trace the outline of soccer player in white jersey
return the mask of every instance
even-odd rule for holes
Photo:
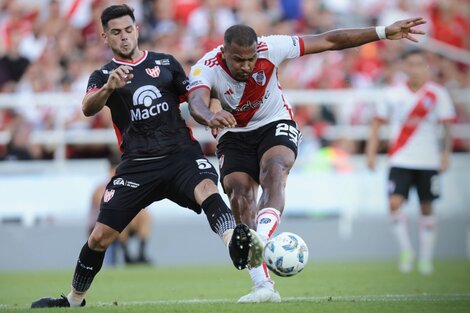
[[[414,186],[418,193],[421,210],[421,214],[419,222],[419,254],[418,271],[423,274],[431,274],[433,270],[432,258],[435,239],[436,219],[432,211],[432,201],[439,197],[439,187],[438,174],[447,169],[452,146],[450,124],[455,118],[455,112],[449,94],[442,86],[430,81],[430,66],[422,50],[411,50],[404,53],[403,58],[404,71],[408,76],[407,82],[390,88],[378,104],[376,108],[376,115],[372,123],[370,136],[367,147],[368,167],[373,170],[376,165],[376,154],[379,141],[379,132],[382,125],[388,120],[390,127],[390,137],[388,161],[390,167],[388,188],[389,196],[389,205],[394,232],[401,252],[399,266],[400,270],[405,273],[412,271],[415,259],[415,253],[412,247],[407,227],[406,217],[401,208],[408,197],[409,189]],[[444,128],[444,132],[442,148],[439,147],[439,131],[442,124]]]
[[[294,36],[270,36],[258,38],[254,30],[247,25],[234,25],[225,32],[223,45],[208,53],[191,68],[190,75],[189,100],[191,115],[200,123],[216,130],[218,142],[217,151],[222,185],[230,200],[236,221],[242,221],[256,230],[264,242],[269,239],[280,222],[280,217],[285,207],[285,187],[288,174],[296,159],[297,149],[301,136],[297,128],[289,102],[283,94],[277,78],[278,65],[285,60],[319,52],[349,48],[382,39],[406,39],[416,41],[414,34],[424,34],[414,27],[426,23],[421,17],[396,22],[388,27],[372,27],[357,29],[339,29],[316,35]],[[275,291],[265,264],[249,270],[254,286],[250,293],[240,298],[238,302],[281,302],[280,295]],[[220,100],[221,110],[214,109],[210,104],[211,97]],[[262,189],[261,196],[257,204],[259,185]]]

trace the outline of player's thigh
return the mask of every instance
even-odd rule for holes
[[[289,147],[282,145],[279,145],[272,147],[265,152],[261,158],[260,165],[260,180],[262,186],[264,180],[275,179],[281,178],[279,176],[286,178],[296,159],[294,151]]]
[[[142,208],[146,207],[155,201],[161,200],[164,196],[161,189],[161,171],[166,167],[165,161],[138,161],[126,160],[117,167],[115,176],[113,176],[107,186],[101,202],[98,221],[120,232],[132,221]]]
[[[302,136],[300,131],[298,129],[295,122],[291,120],[283,120],[267,124],[260,133],[258,139],[259,143],[257,151],[259,161],[261,165],[261,169],[270,162],[281,162],[282,164],[290,169],[294,163],[298,152],[298,146]]]
[[[230,182],[250,181],[259,182],[259,160],[257,152],[258,146],[257,136],[255,131],[251,132],[229,132],[223,135],[217,146],[217,155],[219,162],[220,176],[220,180],[224,189],[225,193],[229,193],[227,188],[235,189],[240,184],[228,186],[226,184]],[[231,179],[227,180],[226,177],[230,175]],[[243,183],[242,186],[247,185]]]
[[[436,199],[440,197],[440,178],[439,174],[437,170],[419,170],[417,175],[417,179],[416,186],[420,202],[431,202]]]
[[[388,182],[388,193],[389,197],[396,195],[402,196],[404,199],[408,199],[410,189],[413,184],[413,171],[409,169],[402,168],[396,167],[391,167],[389,171]]]
[[[192,209],[197,213],[201,213],[201,203],[206,197],[202,195],[207,191],[200,191],[204,185],[212,191],[218,191],[217,187],[218,175],[216,170],[212,164],[201,153],[195,152],[187,152],[176,155],[169,169],[169,176],[167,180],[166,193],[167,198],[180,205]],[[198,191],[198,195],[194,194]]]

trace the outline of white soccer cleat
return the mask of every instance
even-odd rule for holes
[[[415,255],[413,251],[404,251],[400,253],[399,270],[403,273],[409,273],[413,270],[415,258]]]
[[[418,270],[420,274],[425,275],[431,275],[433,272],[433,265],[431,261],[427,261],[421,260],[418,263]]]
[[[250,293],[241,297],[238,301],[237,303],[259,303],[272,302],[274,303],[281,302],[281,298],[278,292],[276,291],[272,288],[264,287],[253,287]]]

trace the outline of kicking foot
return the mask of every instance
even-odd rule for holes
[[[66,296],[62,295],[61,294],[60,298],[42,298],[36,301],[35,301],[31,304],[31,308],[40,308],[61,307],[70,307],[70,304]],[[86,304],[85,298],[80,305],[80,307],[84,307]]]
[[[251,229],[250,228],[251,240],[250,249],[248,259],[248,264],[253,268],[261,266],[261,265],[263,261],[263,253],[264,245],[262,241],[257,232]]]
[[[250,247],[252,243],[252,235],[248,226],[244,224],[238,224],[234,229],[231,239],[228,246],[230,255],[231,258],[235,267],[240,270],[241,270],[247,267],[249,257]]]
[[[262,287],[253,287],[250,293],[241,297],[238,301],[237,303],[253,303],[274,302],[281,302],[281,298],[278,292],[273,289],[274,288]]]

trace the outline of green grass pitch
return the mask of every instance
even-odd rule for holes
[[[382,312],[470,312],[470,261],[466,260],[437,261],[435,273],[430,276],[422,276],[417,273],[403,274],[399,273],[394,262],[310,262],[302,273],[294,277],[286,278],[275,277],[277,287],[284,301],[279,304],[236,304],[237,298],[251,290],[251,284],[248,273],[244,271],[239,271],[229,266],[181,267],[133,267],[103,268],[96,278],[87,295],[87,307],[71,311],[96,312],[190,312],[199,313],[240,312],[244,313],[251,312],[273,313],[278,312],[346,312],[357,313]],[[68,293],[72,272],[71,271],[0,273],[0,312],[31,312],[29,306],[32,301],[44,296],[58,296],[62,293]],[[43,309],[38,312],[61,312],[65,309]]]

